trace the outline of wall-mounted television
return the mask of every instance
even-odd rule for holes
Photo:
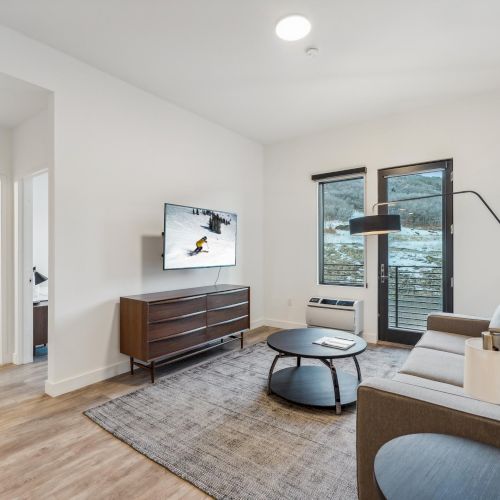
[[[237,214],[215,210],[166,203],[164,207],[164,234],[163,267],[166,270],[213,267],[236,266],[236,260]]]

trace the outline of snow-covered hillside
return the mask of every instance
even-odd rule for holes
[[[389,266],[417,266],[440,265],[442,258],[442,232],[438,229],[428,229],[409,227],[404,224],[400,232],[389,235],[390,252],[389,257]],[[341,262],[358,265],[363,263],[362,257],[363,239],[359,236],[351,237],[348,226],[337,220],[325,221],[325,227],[327,231],[324,235],[327,255],[329,246],[335,247],[344,257]]]
[[[209,230],[209,223],[210,215],[203,215],[202,210],[198,209],[199,215],[193,213],[193,209],[189,207],[167,205],[165,236],[165,269],[177,269],[184,268],[235,265],[236,253],[236,237],[237,215],[223,212],[214,212],[230,223],[221,225],[221,235]],[[191,253],[196,249],[196,244],[203,236],[207,236],[207,244],[203,245],[203,251],[196,254]]]

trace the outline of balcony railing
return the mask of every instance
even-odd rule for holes
[[[322,283],[325,284],[339,285],[360,286],[364,286],[365,282],[364,273],[364,265],[342,264],[326,264],[325,262],[323,272],[323,278]]]
[[[397,266],[389,266],[388,277],[388,323],[390,328],[396,328],[420,331],[425,331],[428,313],[443,311],[443,275],[441,266]],[[323,277],[323,283],[328,284],[359,286],[364,286],[364,266],[347,264],[324,264]]]
[[[421,331],[425,330],[428,313],[443,311],[443,275],[441,266],[389,266],[388,291],[389,299],[388,303],[389,327]]]

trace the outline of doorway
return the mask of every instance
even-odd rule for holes
[[[16,181],[14,187],[15,209],[15,246],[14,257],[16,261],[15,272],[15,345],[14,364],[22,364],[47,360],[48,328],[48,277],[49,273],[48,238],[48,171],[40,171],[26,176]]]
[[[451,196],[443,197],[439,195],[453,191],[453,160],[444,160],[378,170],[379,202],[389,202],[389,205],[379,207],[379,213],[400,214],[402,231],[379,236],[378,290],[379,298],[379,340],[415,345],[426,329],[426,320],[429,312],[453,312],[453,201]],[[437,195],[428,199],[394,203],[390,201],[427,195]]]
[[[48,356],[48,319],[52,320],[53,304],[47,301],[49,287],[53,288],[46,278],[54,272],[48,267],[49,217],[48,209],[49,191],[48,186],[51,182],[54,162],[53,150],[54,138],[54,94],[48,90],[5,74],[0,73],[0,101],[10,104],[0,108],[0,350],[0,362],[1,367],[0,387],[6,387],[17,377],[37,393],[42,391],[54,356]],[[35,276],[33,270],[35,266],[40,274]],[[39,302],[41,306],[37,311],[35,302]]]

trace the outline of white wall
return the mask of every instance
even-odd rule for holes
[[[48,169],[51,162],[50,152],[51,142],[53,142],[53,132],[51,124],[51,111],[48,107],[24,121],[16,127],[12,129],[12,170],[14,181],[26,176],[40,171]]]
[[[12,214],[11,210],[12,196],[12,170],[11,147],[12,135],[10,129],[4,128],[0,128],[0,364],[12,362],[13,338],[13,317],[12,310],[13,306],[12,287],[13,281],[12,258],[12,222],[11,218]]]
[[[252,321],[257,322],[263,318],[262,235],[262,210],[263,154],[261,146],[144,92],[6,28],[0,28],[0,71],[54,91],[54,145],[49,177],[50,279],[49,314],[49,372],[46,390],[51,394],[58,394],[127,370],[125,359],[119,352],[118,311],[119,297],[124,295],[209,284],[215,280],[217,269],[163,272],[161,258],[162,204],[166,201],[218,208],[237,212],[239,216],[238,267],[222,269],[220,282],[248,284],[252,287]]]
[[[377,169],[426,161],[450,158],[454,160],[454,189],[476,189],[500,214],[500,93],[475,97],[453,105],[383,118],[377,121],[330,130],[324,133],[266,147],[265,154],[265,234],[266,318],[279,325],[303,324],[305,320],[305,302],[311,294],[364,298],[365,302],[365,335],[373,341],[377,336],[377,238],[367,238],[367,267],[368,289],[317,285],[317,214],[316,185],[310,179],[311,174],[363,165],[367,166],[367,207],[377,202]],[[477,199],[470,196],[454,197],[455,233],[454,247],[455,251],[455,312],[489,316],[499,302],[500,267],[498,261],[500,242],[500,227]]]
[[[11,130],[8,128],[0,127],[0,174],[10,176],[12,168],[11,165]]]

